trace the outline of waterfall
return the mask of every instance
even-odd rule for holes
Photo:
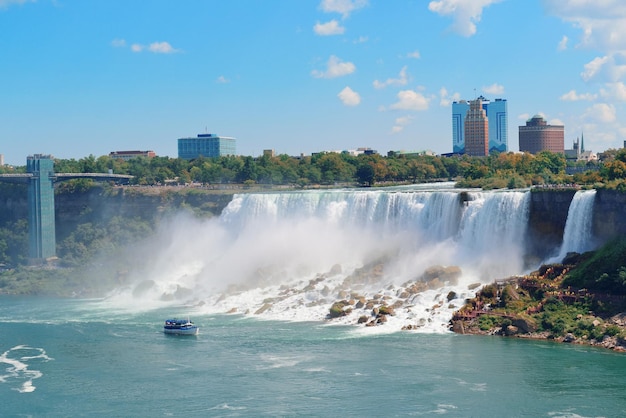
[[[579,190],[575,194],[570,205],[563,236],[563,242],[558,256],[549,261],[554,262],[560,262],[570,252],[582,253],[591,250],[595,247],[592,228],[593,224],[593,208],[596,194],[596,190]]]
[[[448,187],[428,190],[418,187],[382,189],[351,189],[271,193],[236,194],[218,219],[204,220],[180,217],[161,227],[160,238],[154,240],[154,261],[142,276],[144,283],[132,290],[133,296],[148,300],[168,300],[195,304],[212,313],[237,312],[277,319],[318,320],[324,319],[332,303],[344,298],[376,300],[398,307],[389,329],[397,329],[408,324],[432,331],[446,330],[451,313],[473,295],[474,283],[487,283],[495,279],[521,273],[530,198],[529,191],[480,192],[471,190],[462,192]],[[435,279],[423,275],[435,266],[460,270],[460,277]],[[355,314],[342,319],[347,323],[356,323]]]

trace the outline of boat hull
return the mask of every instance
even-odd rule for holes
[[[172,329],[164,328],[164,332],[165,334],[178,335],[197,335],[199,331],[199,328],[194,326],[195,327],[183,328],[178,328]]]

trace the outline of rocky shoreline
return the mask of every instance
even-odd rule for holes
[[[585,289],[573,289],[562,284],[566,275],[578,262],[581,255],[573,255],[562,264],[546,265],[528,275],[501,280],[485,286],[459,310],[455,312],[450,322],[450,328],[453,332],[461,334],[487,335],[550,341],[599,347],[626,353],[626,325],[625,300],[624,296],[593,293]],[[594,309],[603,310],[596,314]]]

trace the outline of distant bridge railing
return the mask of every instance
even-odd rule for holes
[[[128,183],[133,176],[129,175],[102,173],[55,173],[50,178],[54,181],[63,181],[75,179],[85,178],[102,181],[112,181]],[[0,174],[0,182],[15,183],[28,183],[29,179],[38,177],[32,173],[19,173],[17,174]]]

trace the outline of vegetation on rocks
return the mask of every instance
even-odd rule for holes
[[[484,286],[473,299],[468,300],[465,306],[454,314],[450,325],[455,332],[511,336],[546,339],[595,345],[621,350],[626,350],[626,282],[623,274],[626,263],[626,238],[621,238],[607,244],[596,251],[583,254],[569,254],[561,264],[544,265],[538,270],[528,275],[506,279]]]

